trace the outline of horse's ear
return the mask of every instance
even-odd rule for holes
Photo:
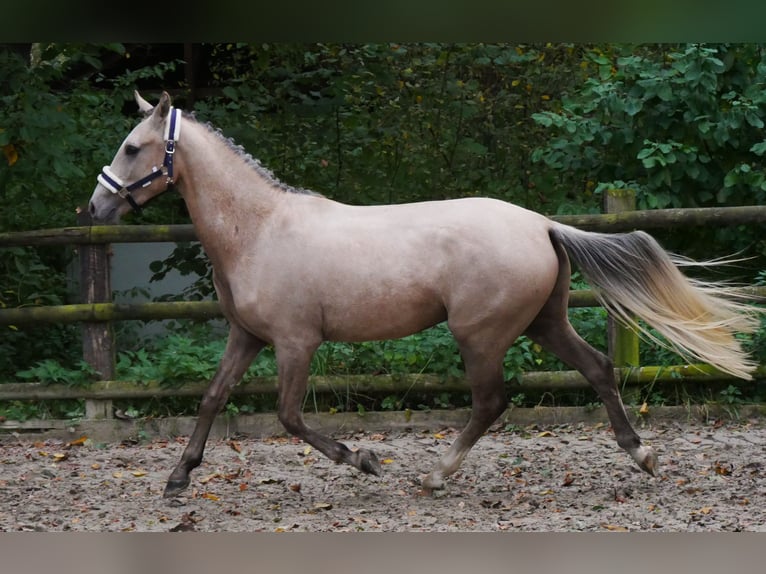
[[[165,91],[163,91],[158,104],[156,110],[161,118],[165,119],[168,115],[170,111],[171,105],[171,99],[169,94]]]
[[[151,113],[154,107],[141,96],[137,90],[134,90],[134,96],[135,100],[139,107],[139,109],[145,116]]]
[[[168,116],[171,106],[171,98],[167,92],[163,91],[158,104],[154,108],[152,112],[152,121],[156,123],[156,125],[161,126]]]

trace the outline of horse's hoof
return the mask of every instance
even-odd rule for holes
[[[440,491],[445,489],[445,482],[441,474],[435,471],[427,475],[421,482],[422,492],[427,495],[434,495],[436,491]]]
[[[191,479],[187,478],[182,480],[168,480],[163,495],[164,498],[172,498],[178,496],[182,492],[188,487]]]
[[[655,452],[649,447],[645,446],[641,446],[630,453],[640,468],[652,476],[657,476],[659,467],[658,458]]]
[[[354,453],[356,461],[355,466],[364,473],[380,476],[382,471],[381,465],[377,457],[374,452],[367,449],[359,449]]]
[[[639,464],[640,468],[655,478],[658,474],[658,469],[659,465],[657,456],[652,449],[647,454],[643,461]]]

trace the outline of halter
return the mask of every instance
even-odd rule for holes
[[[169,112],[164,134],[165,148],[164,160],[161,167],[153,166],[151,173],[127,186],[111,169],[110,166],[104,166],[101,173],[97,177],[98,182],[107,189],[128,201],[135,212],[141,212],[141,207],[132,196],[131,192],[147,186],[158,177],[167,176],[167,185],[174,183],[173,172],[173,160],[176,144],[180,136],[181,120],[181,110],[171,107]]]

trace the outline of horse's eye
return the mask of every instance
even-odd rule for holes
[[[137,154],[140,150],[140,148],[136,146],[130,145],[126,145],[125,151],[126,155],[133,156]]]

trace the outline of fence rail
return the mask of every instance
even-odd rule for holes
[[[82,303],[56,306],[0,309],[0,325],[14,325],[79,322],[83,324],[83,356],[104,378],[84,389],[37,383],[0,383],[0,400],[56,400],[66,398],[86,399],[86,418],[111,418],[111,400],[123,398],[143,398],[163,396],[197,396],[203,394],[206,383],[191,382],[183,387],[167,387],[156,383],[140,384],[114,381],[114,350],[111,324],[116,321],[190,318],[206,320],[222,316],[217,301],[122,304],[112,303],[108,260],[110,243],[195,241],[196,236],[192,225],[110,226],[88,226],[87,213],[78,215],[79,226],[22,232],[0,233],[0,247],[71,245],[79,246]],[[592,231],[615,232],[637,229],[658,229],[671,226],[732,225],[766,223],[766,206],[651,210],[647,211],[634,210],[634,195],[623,190],[607,193],[606,214],[571,215],[552,217],[556,221]],[[610,352],[617,366],[616,375],[625,385],[687,381],[727,381],[735,379],[708,366],[637,367],[637,335],[618,326],[610,326]],[[335,389],[351,387],[361,393],[403,392],[409,390],[466,391],[464,380],[433,375],[393,376],[311,377],[314,392],[331,392]],[[518,380],[508,382],[509,387],[520,390],[570,390],[586,388],[588,384],[579,373],[572,371],[523,373]],[[236,388],[235,394],[276,393],[276,379],[259,377]],[[598,305],[591,291],[570,291],[570,307],[586,307]],[[752,300],[766,300],[766,287],[750,286],[741,289],[741,293]],[[756,376],[766,377],[766,369],[760,366]]]
[[[649,210],[633,210],[616,213],[550,216],[552,220],[586,230],[605,232],[619,232],[637,229],[658,229],[674,226],[732,225],[766,223],[766,206],[738,206],[736,207],[667,209]],[[0,247],[74,245],[92,245],[117,243],[169,242],[194,241],[198,238],[191,224],[175,225],[141,225],[79,226],[19,232],[0,232]]]
[[[96,381],[85,387],[34,382],[30,383],[0,383],[0,400],[45,400],[78,399],[99,400],[144,399],[168,397],[197,397],[203,395],[209,381],[191,381],[180,386],[163,384],[157,381],[136,382],[126,381]],[[319,394],[344,393],[351,391],[359,395],[372,395],[383,396],[392,394],[442,392],[456,393],[469,391],[469,386],[465,378],[426,373],[414,374],[402,374],[310,376],[309,391]],[[656,385],[679,384],[686,382],[724,382],[738,381],[736,377],[716,370],[708,365],[696,364],[659,367],[626,367],[615,369],[615,376],[623,388],[652,383]],[[506,382],[507,389],[512,392],[578,391],[591,388],[586,379],[578,371],[536,371],[523,373],[516,378]],[[232,391],[232,395],[276,395],[278,388],[278,377],[256,377],[238,384]],[[755,377],[766,377],[766,366],[756,369]]]

